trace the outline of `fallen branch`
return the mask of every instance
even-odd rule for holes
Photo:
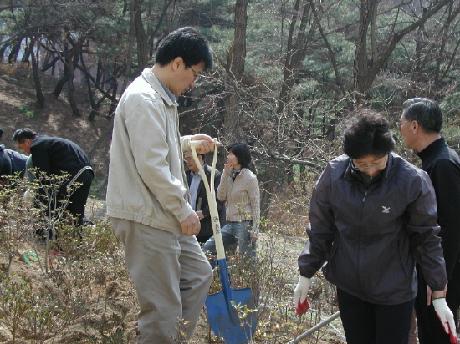
[[[340,316],[340,312],[338,311],[328,318],[322,321],[313,327],[303,333],[297,337],[292,341],[288,342],[288,344],[296,344],[300,342],[303,339],[309,336],[321,328],[325,326]]]

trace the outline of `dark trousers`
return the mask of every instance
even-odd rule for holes
[[[77,225],[82,225],[84,221],[84,212],[86,203],[89,195],[90,189],[91,184],[94,177],[94,174],[92,170],[85,170],[79,177],[75,182],[81,184],[70,196],[69,200],[70,202],[67,209],[71,214],[77,218]]]
[[[421,344],[450,344],[449,336],[444,330],[440,321],[437,316],[433,306],[426,306],[427,293],[426,290],[427,284],[423,277],[420,269],[418,269],[418,293],[415,305],[417,316],[417,327],[419,342]],[[458,321],[458,311],[460,304],[460,264],[457,262],[454,272],[453,277],[449,280],[446,301],[454,316],[456,325]]]
[[[412,312],[414,304],[414,300],[396,305],[380,305],[371,303],[364,301],[337,288],[337,293],[341,318],[345,333],[347,344],[407,344]]]

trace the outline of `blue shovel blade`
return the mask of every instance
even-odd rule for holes
[[[245,344],[249,342],[256,329],[257,323],[257,316],[254,310],[253,296],[250,288],[231,289],[226,258],[217,260],[222,288],[222,291],[216,293],[208,296],[206,302],[208,321],[214,334],[224,339],[226,344]],[[240,309],[242,314],[248,309],[249,311],[241,320],[238,316],[238,312],[236,308]]]
[[[252,311],[243,320],[238,318],[237,310],[233,307],[247,306],[248,309],[253,309],[253,298],[251,288],[245,288],[241,289],[231,289],[232,300],[228,303],[222,290],[207,297],[206,304],[208,322],[214,334],[219,337],[223,338],[226,344],[245,344],[250,341],[256,329],[257,323],[257,317],[256,312]]]

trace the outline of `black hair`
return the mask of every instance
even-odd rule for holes
[[[426,98],[413,98],[406,100],[403,104],[403,118],[410,121],[415,120],[420,124],[425,131],[433,133],[440,133],[442,126],[442,112],[437,102]]]
[[[242,167],[243,168],[249,168],[252,159],[251,156],[250,149],[248,145],[244,143],[236,143],[232,144],[227,147],[227,151],[233,153],[236,157],[238,161],[238,162]]]
[[[166,65],[176,58],[181,56],[187,68],[202,62],[204,63],[204,69],[211,69],[213,64],[211,50],[204,36],[194,29],[190,27],[182,27],[170,33],[160,41],[156,53],[156,63],[162,66]]]
[[[360,109],[350,121],[346,127],[343,145],[344,152],[352,159],[358,159],[368,155],[373,155],[382,156],[388,154],[394,149],[395,143],[390,130],[388,121],[381,115],[369,109]]]
[[[4,132],[2,128],[0,128],[0,139],[1,139],[3,135],[3,131]]]
[[[18,143],[22,143],[27,139],[34,139],[37,135],[37,133],[32,130],[28,128],[25,128],[21,129],[17,129],[13,134],[13,141]]]

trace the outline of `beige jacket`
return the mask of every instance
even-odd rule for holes
[[[250,169],[243,168],[234,180],[228,172],[225,169],[222,174],[220,183],[217,190],[217,198],[222,201],[226,201],[226,221],[234,221],[253,220],[253,231],[257,234],[260,220],[260,195],[257,177]]]
[[[188,195],[182,157],[182,148],[189,149],[190,138],[186,136],[180,138],[177,105],[168,95],[157,78],[150,69],[144,69],[141,75],[132,82],[122,96],[115,112],[114,126],[110,151],[110,160],[109,175],[106,199],[108,216],[133,221],[156,228],[176,233],[181,233],[180,222],[194,212],[187,201]]]

